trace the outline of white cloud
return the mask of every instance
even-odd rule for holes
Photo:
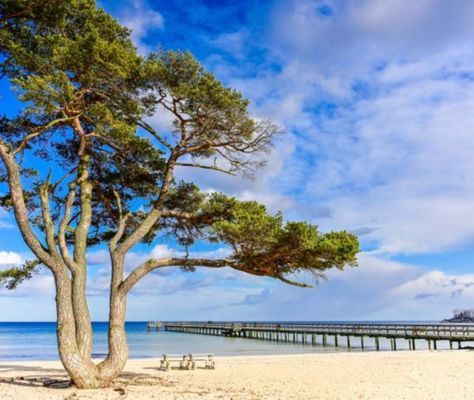
[[[245,199],[255,199],[268,205],[271,212],[282,208],[288,216],[320,223],[323,229],[353,229],[363,233],[362,240],[376,246],[376,252],[361,255],[359,268],[329,274],[329,280],[313,291],[286,286],[270,279],[257,278],[228,269],[205,270],[192,274],[162,271],[152,274],[139,285],[130,300],[130,314],[136,319],[149,317],[150,304],[159,304],[159,315],[166,319],[192,318],[297,319],[440,319],[450,314],[453,307],[473,306],[473,274],[451,274],[429,267],[423,268],[391,261],[388,257],[395,254],[432,253],[474,245],[474,224],[470,217],[474,212],[474,113],[474,51],[471,46],[474,35],[474,2],[461,1],[448,5],[442,0],[401,1],[395,0],[328,1],[282,0],[271,16],[272,22],[259,36],[245,30],[227,33],[211,40],[216,49],[224,49],[243,61],[236,66],[218,54],[210,55],[205,63],[227,84],[240,90],[253,101],[252,112],[260,118],[269,118],[283,125],[288,134],[278,142],[267,167],[259,171],[254,182],[202,171],[179,170],[178,178],[197,181],[206,190],[221,190]],[[136,1],[122,21],[134,30],[134,39],[144,53],[150,50],[145,41],[150,28],[161,29],[164,21],[159,13]],[[108,287],[108,254],[104,252],[89,255],[90,261],[102,267],[90,287],[91,293],[103,295]],[[127,270],[150,257],[169,254],[173,250],[162,245],[147,253],[134,252],[127,259]],[[158,129],[167,130],[171,121],[159,112],[151,121]],[[255,48],[265,48],[255,65],[244,59]],[[323,4],[331,9],[330,15],[317,11]]]
[[[244,198],[253,198],[268,204],[272,210],[277,206],[293,217],[310,219],[328,229],[364,229],[369,233],[361,239],[378,245],[379,251],[391,254],[436,252],[460,248],[474,243],[474,223],[467,218],[474,210],[474,137],[471,133],[474,129],[474,53],[471,43],[474,38],[474,5],[468,1],[460,1],[449,7],[440,0],[425,0],[415,3],[404,1],[299,1],[283,1],[274,12],[269,35],[257,39],[258,46],[265,46],[266,54],[255,73],[246,75],[222,59],[210,58],[210,65],[229,84],[238,88],[254,101],[256,113],[281,123],[288,132],[289,147],[283,142],[272,155],[270,168],[261,171],[257,183],[224,184],[219,177],[209,177],[205,184]],[[281,70],[266,68],[265,62],[280,62]],[[332,10],[329,15],[317,11],[324,5]],[[322,220],[320,216],[331,216],[332,220]],[[313,210],[327,210],[323,214]]]
[[[270,278],[257,277],[227,268],[221,269],[202,269],[194,273],[184,273],[174,268],[164,274],[154,273],[145,278],[133,291],[129,301],[130,307],[129,314],[131,319],[138,320],[153,317],[164,319],[228,319],[230,314],[234,319],[296,320],[300,319],[313,320],[371,320],[402,319],[439,320],[452,314],[452,309],[471,306],[474,299],[474,274],[449,274],[441,271],[395,262],[363,252],[360,257],[359,266],[342,272],[336,270],[328,272],[328,281],[322,281],[315,289],[304,289],[292,287]],[[44,272],[23,284],[15,291],[0,290],[0,303],[3,297],[9,297],[20,305],[25,297],[47,297],[52,304],[54,295],[54,282],[50,273]],[[106,319],[106,303],[109,278],[105,268],[91,282],[89,293],[95,319]],[[150,307],[156,307],[156,312],[150,313]],[[151,251],[164,254],[163,249]]]
[[[425,269],[410,265],[395,262],[366,254],[361,254],[359,267],[343,271],[333,271],[328,274],[328,281],[322,281],[316,289],[301,289],[278,283],[272,287],[270,297],[263,296],[250,306],[234,311],[243,315],[247,313],[249,319],[290,320],[294,319],[311,320],[440,320],[451,315],[453,308],[470,306],[474,300],[474,274],[456,275]]]
[[[210,40],[211,44],[219,48],[223,51],[230,54],[236,58],[244,58],[245,55],[250,43],[249,43],[252,39],[248,31],[243,29],[237,31],[229,33],[224,33],[218,36],[217,38]]]
[[[18,265],[22,263],[22,257],[18,253],[10,251],[0,251],[0,266],[5,266]]]
[[[152,50],[157,50],[149,46],[145,41],[146,38],[153,30],[162,29],[164,25],[164,20],[161,14],[147,4],[146,0],[133,0],[128,3],[128,5],[119,18],[122,24],[132,30],[131,37],[141,54],[146,54]]]
[[[163,276],[153,274],[146,278],[129,299],[130,309],[129,313],[134,319],[149,318],[149,307],[156,307],[153,317],[164,319],[220,319],[273,320],[440,320],[451,315],[453,308],[471,307],[474,297],[474,274],[448,274],[441,271],[395,262],[368,254],[361,254],[359,267],[342,271],[330,271],[327,281],[322,281],[315,289],[303,289],[290,286],[269,278],[260,278],[229,269],[205,270],[198,277],[194,273]]]
[[[53,276],[47,271],[42,271],[37,275],[33,276],[32,278],[21,283],[16,289],[12,290],[8,290],[0,286],[0,297],[21,298],[29,297],[36,298],[49,297],[52,303],[54,300],[55,289],[54,280]]]

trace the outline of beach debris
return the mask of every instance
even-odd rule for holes
[[[122,387],[118,387],[113,389],[114,391],[119,393],[122,396],[126,394],[126,392],[124,388]]]

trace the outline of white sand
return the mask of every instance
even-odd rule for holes
[[[0,362],[0,400],[91,399],[249,399],[267,399],[356,400],[361,399],[406,400],[451,400],[474,399],[474,352],[464,350],[459,351],[415,351],[350,353],[217,358],[217,368],[213,370],[198,369],[194,371],[181,370],[161,371],[157,369],[159,362],[154,359],[129,361],[121,378],[109,389],[80,391],[73,387],[60,388],[44,387],[42,382],[50,380],[62,380],[66,378],[59,362]]]

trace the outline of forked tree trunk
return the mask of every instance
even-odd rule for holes
[[[111,317],[109,323],[109,350],[107,358],[97,365],[93,362],[92,357],[81,352],[77,342],[77,338],[88,334],[87,332],[80,334],[75,329],[81,329],[80,325],[75,324],[71,301],[67,299],[71,292],[56,285],[58,290],[57,301],[58,325],[57,331],[58,347],[61,361],[73,384],[80,389],[107,388],[121,373],[126,363],[128,356],[128,348],[125,330],[125,297],[115,298],[111,302]]]
[[[57,319],[57,336],[59,353],[61,361],[71,380],[78,388],[92,388],[100,386],[100,379],[97,368],[90,357],[81,353],[77,340],[77,329],[80,329],[76,323],[76,315],[71,294],[72,292],[72,284],[67,274],[55,273],[56,297]],[[87,332],[82,332],[87,335]]]
[[[92,332],[85,290],[85,279],[80,273],[70,278],[67,273],[55,273],[56,289],[57,294],[56,299],[58,324],[57,335],[59,352],[61,361],[73,384],[80,389],[107,388],[119,375],[122,371],[128,358],[128,348],[125,330],[126,306],[126,297],[125,292],[119,290],[123,268],[123,257],[114,257],[112,261],[113,269],[111,283],[108,337],[108,355],[103,361],[96,365],[91,358]]]

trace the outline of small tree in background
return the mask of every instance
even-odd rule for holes
[[[316,226],[303,222],[285,222],[280,214],[270,216],[263,205],[253,202],[244,202],[220,193],[204,194],[194,183],[174,180],[176,167],[197,168],[229,174],[250,174],[263,164],[278,128],[270,122],[253,120],[248,113],[248,101],[237,92],[224,86],[188,53],[160,52],[140,58],[131,42],[128,31],[90,0],[2,0],[0,4],[0,44],[2,72],[16,92],[23,109],[14,117],[3,116],[0,121],[0,178],[5,189],[0,205],[13,212],[24,240],[36,258],[23,266],[1,271],[0,278],[10,290],[32,276],[38,266],[43,265],[54,275],[56,292],[58,349],[62,363],[75,385],[80,388],[107,387],[122,370],[128,357],[125,329],[126,297],[133,286],[153,270],[166,267],[180,267],[191,271],[198,267],[219,268],[228,267],[255,275],[272,277],[294,285],[307,286],[289,279],[294,272],[309,272],[319,278],[327,269],[355,265],[359,249],[357,237],[347,232],[320,233]],[[104,244],[108,246],[111,265],[108,356],[97,364],[91,359],[92,331],[86,293],[88,248]],[[226,259],[198,259],[188,256],[151,259],[136,267],[127,276],[124,271],[124,257],[137,243],[151,243],[164,235],[170,235],[186,249],[198,240],[225,244],[233,251]],[[145,121],[156,112],[171,114],[173,121],[170,132],[158,132]]]

